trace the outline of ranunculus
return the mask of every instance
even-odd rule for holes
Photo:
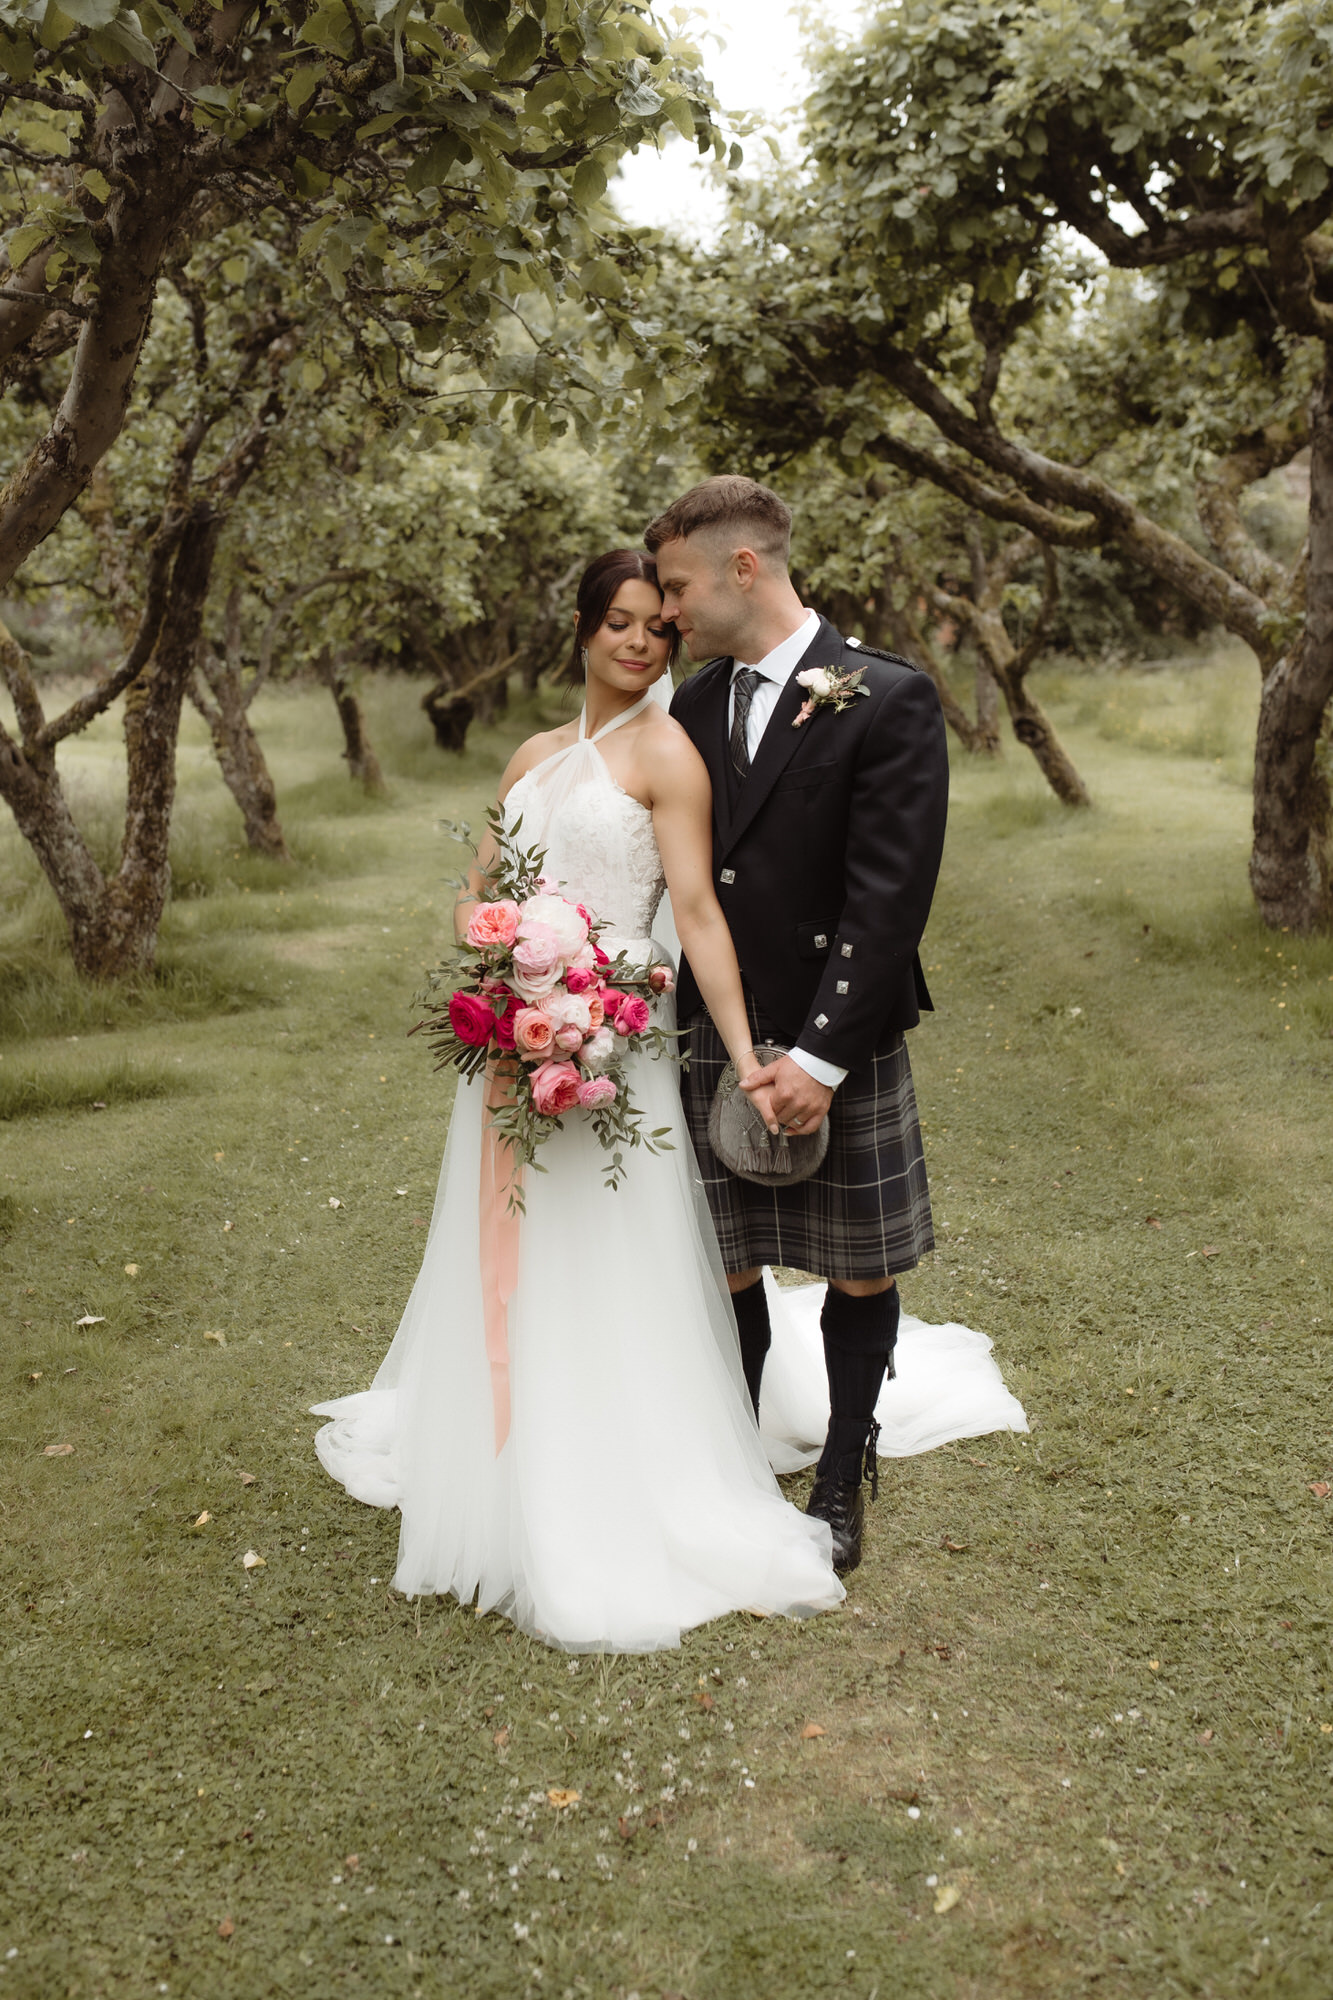
[[[567,971],[564,982],[568,991],[575,995],[581,995],[597,983],[595,972],[590,969],[574,965]]]
[[[530,1080],[534,1105],[539,1113],[550,1116],[558,1115],[574,1107],[579,1101],[580,1078],[575,1064],[567,1061],[548,1061],[532,1073]]]
[[[556,1030],[571,1026],[579,1030],[580,1038],[589,1031],[592,1025],[589,1001],[585,996],[571,994],[558,988],[542,1001],[542,1009]]]
[[[580,1061],[586,1069],[595,1073],[605,1069],[615,1058],[615,1040],[609,1028],[601,1027],[584,1042],[580,1055]]]
[[[523,931],[514,947],[511,983],[525,1000],[534,1001],[542,998],[552,990],[562,970],[562,955],[559,941],[554,932],[545,926],[534,926],[530,931]]]
[[[610,1077],[599,1075],[583,1081],[578,1087],[578,1101],[582,1108],[591,1110],[614,1101],[617,1095],[617,1087]]]
[[[626,1037],[642,1033],[648,1026],[650,1019],[650,1010],[648,1002],[640,996],[626,996],[616,1014],[614,1024],[616,1033]]]
[[[468,944],[481,949],[497,946],[509,947],[518,935],[520,916],[518,905],[508,899],[499,901],[479,903],[474,908],[468,923],[466,935]]]
[[[476,995],[459,991],[451,995],[448,1010],[451,1025],[459,1040],[471,1046],[481,1046],[490,1041],[495,1021],[494,1011],[488,1002]]]
[[[810,668],[796,675],[798,683],[808,689],[811,695],[817,699],[829,696],[834,690],[828,670],[823,668]]]
[[[584,1039],[584,1033],[577,1026],[567,1025],[555,1030],[555,1044],[558,1049],[567,1054],[573,1055],[581,1049]]]
[[[518,1010],[513,1021],[514,1046],[522,1056],[528,1057],[547,1054],[553,1046],[555,1032],[552,1022],[544,1011],[536,1007],[523,1007]]]
[[[549,931],[557,940],[562,958],[567,964],[588,940],[588,923],[578,907],[559,895],[540,894],[530,898],[520,908],[519,936],[526,939],[536,930]]]
[[[667,965],[656,965],[649,971],[648,983],[655,994],[672,993],[675,984],[674,975]]]

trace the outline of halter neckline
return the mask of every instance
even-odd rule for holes
[[[601,727],[590,737],[587,732],[586,707],[580,712],[578,741],[596,744],[616,729],[640,714],[653,701],[653,691],[651,687],[633,704]]]

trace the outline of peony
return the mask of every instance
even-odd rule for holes
[[[575,1064],[567,1061],[548,1061],[531,1074],[531,1086],[534,1105],[539,1114],[556,1116],[574,1107],[579,1101],[580,1078]]]
[[[796,675],[797,683],[806,688],[815,699],[828,698],[834,691],[833,683],[828,670],[824,668],[810,668]]]
[[[654,994],[671,993],[674,989],[674,975],[667,965],[656,965],[649,971],[648,982]]]
[[[581,995],[597,983],[595,971],[579,966],[573,966],[567,971],[564,982],[568,991],[575,995]]]
[[[584,1033],[577,1026],[567,1025],[557,1029],[554,1037],[556,1047],[566,1054],[574,1055],[581,1049],[584,1039]]]
[[[524,999],[531,1001],[541,999],[552,990],[562,970],[562,955],[559,941],[554,932],[545,926],[535,926],[523,931],[514,947],[511,983]]]
[[[594,1073],[604,1070],[615,1059],[615,1041],[610,1029],[602,1026],[585,1041],[579,1058],[585,1068]]]
[[[637,996],[625,997],[615,1016],[614,1025],[616,1033],[625,1037],[640,1034],[648,1027],[650,1019],[650,1009],[647,1001]]]
[[[520,1055],[527,1057],[547,1055],[553,1046],[555,1030],[551,1021],[544,1011],[535,1007],[523,1007],[518,1010],[513,1021],[514,1046]]]
[[[561,957],[567,963],[586,944],[588,937],[588,923],[578,907],[559,895],[540,894],[529,899],[521,906],[519,936],[525,939],[538,930],[552,934],[557,941]]]
[[[480,949],[498,946],[507,947],[513,944],[518,934],[520,915],[518,905],[508,900],[476,904],[469,921],[466,936],[468,944]]]
[[[617,1087],[610,1077],[599,1075],[581,1082],[578,1087],[578,1102],[582,1108],[592,1110],[613,1102],[617,1095]]]
[[[476,995],[460,991],[452,994],[448,1008],[450,1023],[459,1040],[470,1046],[482,1046],[490,1041],[495,1021],[494,1011],[488,1002]]]

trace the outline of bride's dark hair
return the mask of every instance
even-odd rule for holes
[[[661,592],[655,561],[641,550],[616,549],[599,556],[585,570],[580,580],[576,596],[576,628],[571,653],[560,678],[572,682],[582,682],[584,675],[581,653],[587,642],[601,627],[622,584],[631,580],[642,580]],[[668,629],[670,634],[669,664],[674,663],[681,645],[679,632],[673,623]]]

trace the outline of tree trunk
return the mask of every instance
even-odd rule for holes
[[[986,662],[978,657],[975,674],[975,695],[977,719],[973,748],[980,753],[995,756],[1001,753],[1000,717],[1000,692],[994,676]]]
[[[1326,348],[1324,374],[1312,398],[1308,577],[1304,631],[1267,673],[1262,686],[1253,782],[1254,836],[1249,880],[1266,925],[1301,932],[1333,924],[1333,849],[1330,844],[1330,798],[1328,781],[1320,762],[1320,738],[1333,688],[1333,347]]]
[[[215,658],[202,666],[190,682],[189,695],[208,726],[222,776],[242,816],[246,840],[251,850],[285,863],[291,859],[277,812],[276,790],[261,746],[249,720],[248,708],[237,670],[227,662]]]
[[[383,795],[387,789],[378,759],[370,743],[359,698],[350,683],[325,653],[319,660],[317,672],[332,693],[344,736],[343,756],[353,779],[358,780],[369,795]]]
[[[196,503],[185,525],[173,565],[165,610],[153,654],[126,694],[127,803],[120,867],[110,879],[104,878],[71,815],[56,768],[54,743],[30,754],[7,738],[0,744],[0,789],[50,882],[66,922],[74,965],[81,975],[102,981],[152,971],[157,935],[170,884],[169,841],[181,707],[197,649],[220,521],[208,505]],[[0,648],[6,666],[21,659],[16,643],[4,632]]]
[[[460,755],[465,748],[467,732],[474,718],[475,710],[472,701],[444,683],[437,683],[422,697],[421,706],[431,721],[438,747]]]
[[[170,886],[169,840],[176,785],[176,759],[182,704],[195,663],[221,519],[208,504],[198,501],[193,508],[176,557],[167,607],[152,662],[127,691],[124,724],[127,759],[127,809],[120,867],[108,883],[96,919],[74,950],[75,962],[87,976],[107,980],[153,970],[157,937]]]

